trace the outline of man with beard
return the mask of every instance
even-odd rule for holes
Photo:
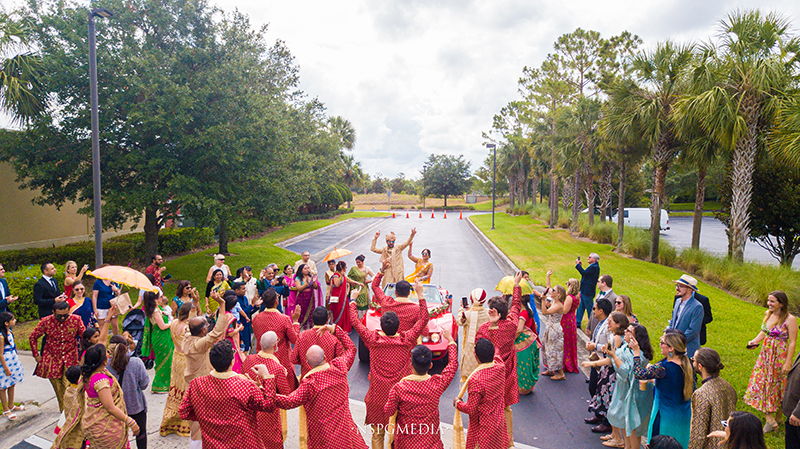
[[[386,235],[386,246],[381,248],[376,247],[377,240],[380,235],[380,231],[376,232],[371,244],[370,250],[376,253],[380,254],[380,262],[388,261],[389,263],[382,278],[381,287],[384,287],[388,283],[395,283],[404,280],[403,250],[407,248],[412,241],[416,233],[416,228],[412,228],[409,238],[404,242],[395,246],[396,237],[393,231]]]
[[[160,266],[163,262],[163,258],[160,254],[156,254],[151,257],[151,265],[148,266],[145,271],[146,274],[150,274],[155,278],[154,286],[164,289],[163,288],[162,272],[166,270],[166,267]]]

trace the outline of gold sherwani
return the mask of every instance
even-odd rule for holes
[[[464,332],[462,352],[462,358],[460,366],[461,370],[461,383],[465,382],[470,375],[480,363],[475,356],[474,349],[477,332],[481,325],[489,321],[488,310],[481,304],[475,301],[469,310],[465,311],[466,318],[466,323],[462,325],[460,320],[456,320],[459,326],[463,326]]]
[[[379,248],[376,247],[377,237],[372,240],[370,250],[381,255],[380,258],[380,265],[385,260],[389,260],[389,265],[385,271],[381,285],[383,287],[388,283],[395,283],[405,279],[404,275],[403,252],[413,240],[414,235],[412,233],[407,240],[399,244],[397,244],[391,249],[386,246]]]

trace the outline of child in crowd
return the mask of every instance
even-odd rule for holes
[[[10,312],[5,311],[0,313],[0,344],[3,348],[3,355],[0,359],[2,363],[2,372],[0,372],[0,399],[3,409],[3,416],[9,420],[17,420],[17,415],[13,412],[26,410],[24,405],[14,406],[14,397],[15,385],[23,380],[24,372],[22,365],[17,354],[12,328],[16,323],[16,317]]]

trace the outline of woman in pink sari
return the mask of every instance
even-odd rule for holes
[[[577,336],[576,311],[580,303],[578,299],[579,291],[579,280],[572,278],[566,284],[567,295],[564,305],[564,313],[561,320],[564,336],[564,369],[565,373],[578,373],[577,354]]]
[[[316,307],[322,305],[324,294],[316,277],[311,275],[309,266],[305,264],[300,264],[293,280],[289,287],[290,291],[287,303],[286,311],[294,311],[296,305],[301,306],[301,312],[299,321],[301,330],[312,328],[311,312]]]
[[[350,300],[348,294],[348,285],[361,286],[362,289],[367,287],[363,284],[352,280],[345,275],[347,266],[344,261],[339,261],[336,265],[336,270],[331,279],[331,295],[329,305],[329,309],[331,312],[333,323],[339,326],[348,334],[351,330],[351,324],[349,319],[348,306]]]
[[[227,327],[225,335],[225,339],[232,343],[234,350],[234,363],[232,370],[237,373],[241,373],[243,362],[246,356],[241,350],[239,333],[243,330],[243,325],[237,323],[239,322],[235,320]],[[232,316],[232,311],[238,302],[235,292],[229,290],[223,297],[225,304],[225,318],[221,317],[217,319],[228,319],[231,314]]]

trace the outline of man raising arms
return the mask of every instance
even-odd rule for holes
[[[371,244],[370,250],[376,253],[380,254],[380,262],[389,261],[388,265],[381,271],[385,271],[385,276],[381,284],[381,288],[388,283],[395,283],[404,279],[403,251],[412,241],[416,233],[416,228],[412,228],[409,238],[404,242],[395,247],[396,237],[393,231],[386,235],[386,246],[381,248],[376,247],[377,240],[380,235],[380,231],[376,232]]]

